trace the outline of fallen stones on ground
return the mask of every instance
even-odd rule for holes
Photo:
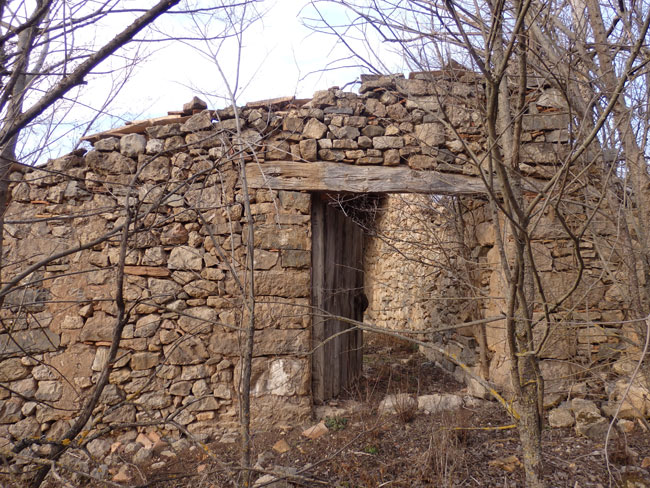
[[[601,413],[595,402],[588,400],[578,398],[574,398],[571,402],[571,408],[575,416],[576,422],[575,431],[579,434],[590,438],[593,440],[599,440],[604,439],[609,425],[609,421]]]
[[[570,427],[575,424],[575,419],[572,410],[567,406],[562,406],[549,411],[549,425],[554,428],[561,428]]]
[[[433,394],[431,395],[422,395],[417,398],[417,408],[418,410],[428,414],[436,414],[445,411],[459,410],[463,405],[463,401],[460,396],[452,394]]]
[[[303,436],[313,440],[318,438],[328,432],[328,428],[323,421],[322,421],[317,424],[303,431],[302,434]]]
[[[145,448],[141,448],[143,449],[138,450],[133,457],[133,463],[137,465],[141,465],[146,463],[153,458],[153,449]]]
[[[133,478],[130,471],[130,467],[127,465],[122,465],[119,469],[117,473],[113,476],[112,481],[119,483],[128,482]]]
[[[266,474],[259,477],[253,485],[253,487],[257,487],[284,488],[291,488],[295,485],[289,481],[285,479],[280,478],[270,474]],[[288,475],[296,475],[297,469],[292,467],[274,466],[273,472],[278,473],[284,473]]]
[[[398,394],[394,394],[388,395],[379,403],[378,412],[380,415],[401,414],[405,412],[412,411],[414,412],[418,406],[417,400],[410,395],[405,393]]]

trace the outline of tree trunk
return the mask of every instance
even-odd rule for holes
[[[543,466],[541,440],[541,424],[538,409],[536,390],[535,388],[525,387],[516,407],[520,417],[518,424],[518,429],[522,450],[524,467],[526,475],[526,484],[527,488],[542,488],[546,485],[543,480]]]

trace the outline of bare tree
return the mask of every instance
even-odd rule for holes
[[[454,132],[469,154],[489,194],[504,283],[505,336],[515,399],[514,413],[524,453],[527,486],[545,486],[541,445],[544,381],[539,364],[540,352],[548,341],[549,331],[558,324],[558,312],[571,309],[570,300],[586,284],[585,261],[581,246],[596,233],[591,224],[597,215],[622,223],[622,240],[627,243],[625,262],[629,272],[629,308],[634,317],[642,320],[649,312],[643,283],[647,283],[647,229],[638,218],[648,215],[647,206],[647,49],[644,45],[650,20],[647,4],[628,8],[595,2],[554,4],[528,1],[471,3],[450,1],[442,3],[424,1],[404,2],[400,0],[311,2],[317,13],[312,21],[316,29],[332,34],[345,45],[348,36],[372,34],[371,42],[384,42],[399,50],[411,69],[422,71],[441,69],[463,76],[463,63],[482,75],[484,85],[485,153],[475,152],[458,132],[451,109],[438,117],[448,131]],[[531,197],[522,190],[528,174],[523,161],[524,116],[528,114],[530,90],[537,86],[549,86],[557,89],[557,104],[569,111],[563,140],[570,141],[570,150],[557,156],[557,163],[547,182]],[[576,264],[573,279],[563,293],[555,294],[538,269],[539,265],[533,241],[538,223],[546,208],[555,210],[561,231],[572,246]],[[329,20],[319,4],[336,4],[349,22]],[[585,205],[586,221],[579,223],[567,202],[574,198]],[[377,60],[352,50],[358,62],[372,70]],[[647,332],[645,322],[639,319],[637,344],[642,344]],[[623,148],[615,158],[606,157],[614,147]],[[581,195],[575,192],[576,185],[589,189]]]
[[[165,13],[191,14],[197,24],[222,13],[227,27],[221,38],[241,34],[234,18],[234,9],[247,6],[250,2],[231,4],[178,7],[180,1],[165,1],[149,7],[133,9],[119,2],[96,4],[82,2],[71,9],[67,2],[41,1],[31,4],[12,2],[0,4],[0,57],[2,61],[0,77],[0,145],[2,149],[0,200],[1,209],[0,236],[3,229],[10,177],[20,170],[21,134],[28,134],[45,114],[57,123],[70,113],[57,113],[57,108],[100,69],[113,70],[110,64],[114,56],[130,44],[137,46],[142,39],[135,39]],[[63,250],[59,249],[16,273],[18,262],[2,262],[4,280],[0,295],[0,305],[5,305],[6,296],[23,294],[41,279],[45,268],[55,261],[119,239],[119,251],[115,261],[115,287],[111,298],[116,314],[106,358],[93,390],[69,427],[58,439],[25,439],[14,447],[15,460],[24,459],[23,450],[33,445],[50,448],[37,451],[46,454],[50,462],[43,463],[30,481],[33,486],[39,486],[64,452],[72,445],[84,446],[95,437],[87,438],[83,429],[98,421],[97,410],[110,378],[122,356],[120,349],[124,329],[138,307],[152,307],[133,301],[132,278],[125,277],[125,268],[130,261],[129,256],[151,229],[161,225],[156,209],[174,195],[189,191],[196,180],[210,177],[217,183],[225,161],[231,161],[228,154],[211,169],[216,175],[208,175],[205,169],[176,187],[165,183],[143,193],[139,186],[141,174],[157,163],[162,150],[141,162],[137,171],[132,171],[124,189],[125,195],[118,205],[100,209],[87,217],[100,219],[103,214],[121,215],[121,222],[110,231]],[[67,156],[42,171],[54,181],[75,182],[79,175],[75,168],[81,161],[82,151]],[[3,332],[10,340],[14,331],[12,324],[21,317],[29,317],[29,307],[11,302],[4,308],[15,317],[3,317]],[[114,18],[119,22],[129,18],[132,22],[128,27],[106,36],[105,42],[93,36],[92,30]],[[252,280],[252,249],[248,255],[251,282],[242,276],[242,293],[248,293],[249,299],[243,300],[252,324],[254,320]],[[50,222],[48,218],[33,220],[31,215],[19,220],[14,219],[10,225]],[[185,40],[213,41],[220,37],[201,32],[201,38],[190,36]],[[245,443],[243,459],[249,466],[250,446]],[[94,181],[99,185],[114,183],[110,176]],[[252,350],[252,325],[247,329],[250,354]],[[179,426],[174,419],[180,410],[163,421]],[[200,215],[201,198],[192,197]],[[22,357],[27,361],[33,355],[23,348]],[[80,215],[73,214],[60,217],[72,221]],[[174,40],[158,32],[159,39],[166,41]],[[243,434],[248,432],[248,418],[246,414]],[[221,243],[214,241],[214,247],[220,248]],[[7,253],[0,247],[3,259]],[[114,411],[121,403],[108,409]],[[239,266],[234,260],[230,266]],[[250,356],[248,376],[250,383]]]

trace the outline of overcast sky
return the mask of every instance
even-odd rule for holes
[[[293,95],[299,98],[310,98],[316,90],[337,86],[342,86],[357,79],[363,70],[357,67],[345,69],[327,70],[329,64],[349,54],[342,46],[336,47],[332,37],[312,32],[302,24],[304,16],[309,16],[314,12],[300,0],[270,0],[262,4],[262,8],[268,8],[261,20],[257,22],[244,34],[240,74],[241,78],[238,104],[270,98]],[[212,62],[182,43],[172,43],[154,51],[127,86],[114,110],[124,109],[133,115],[141,112],[144,117],[163,115],[169,110],[178,110],[195,95],[206,96],[210,108],[216,108],[227,105],[226,101],[218,98],[227,94],[218,71]],[[231,44],[223,47],[219,54],[219,60],[226,75],[232,84],[236,74],[235,46]]]

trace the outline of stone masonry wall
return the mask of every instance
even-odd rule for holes
[[[223,155],[232,150],[232,132],[221,130],[212,118],[214,112],[204,111],[175,123],[149,127],[140,133],[98,139],[90,152],[67,155],[43,167],[12,173],[12,200],[6,214],[4,283],[45,258],[63,253],[24,277],[3,303],[0,344],[0,440],[3,445],[34,437],[60,438],[93,390],[104,366],[120,312],[115,301],[121,236],[119,228],[125,221],[127,205],[134,219],[126,248],[124,296],[127,320],[107,385],[87,427],[93,433],[109,425],[160,423],[155,428],[176,437],[182,429],[201,438],[228,439],[237,428],[240,351],[243,346],[242,292],[238,284],[247,282],[243,272],[250,226],[243,211],[239,174],[234,158]],[[256,337],[252,379],[253,415],[258,425],[310,416],[310,311],[310,194],[284,191],[251,190],[251,207],[255,224]],[[98,241],[80,252],[65,253],[67,249]]]
[[[623,376],[630,373],[639,351],[629,344],[639,340],[628,323],[628,302],[618,283],[622,258],[616,230],[608,221],[609,203],[600,201],[598,170],[604,167],[598,157],[588,153],[576,166],[582,170],[572,172],[572,183],[559,200],[552,199],[532,223],[534,258],[550,304],[570,290],[578,272],[578,263],[570,240],[556,212],[560,211],[571,229],[580,229],[588,215],[592,217],[579,250],[585,266],[578,290],[554,313],[548,341],[541,353],[541,368],[546,380],[547,405],[555,404],[569,393],[585,392],[612,405],[622,397],[627,384]],[[491,209],[482,198],[460,200],[465,229],[459,234],[443,216],[445,206],[437,206],[435,198],[401,195],[387,197],[367,243],[365,283],[370,304],[365,316],[376,325],[397,329],[429,330],[502,314],[505,310],[505,285]],[[405,131],[412,120],[416,142],[423,149],[407,156],[410,138],[404,134],[405,147],[400,149],[401,160],[414,169],[431,168],[444,172],[475,174],[478,170],[464,151],[467,146],[481,159],[486,141],[480,108],[483,94],[481,81],[459,73],[451,87],[443,74],[441,83],[431,87],[429,74],[419,73],[407,80],[383,78],[368,79],[361,89],[369,97],[366,106],[385,105],[387,115],[394,116],[400,103],[404,107],[397,129]],[[520,174],[544,180],[555,173],[570,150],[569,129],[571,122],[560,92],[532,79],[523,120]],[[503,321],[485,324],[489,361],[489,380],[507,393],[509,386],[509,365],[506,357]],[[430,340],[463,360],[474,372],[479,372],[477,348],[479,332],[477,327],[432,335]],[[650,414],[649,386],[634,385],[623,409],[624,415]],[[455,366],[434,353],[432,357],[464,379],[476,394],[485,394]],[[535,303],[536,317],[541,317],[541,303]],[[591,184],[591,194],[583,191]],[[506,252],[511,244],[505,238]]]
[[[364,77],[358,94],[333,89],[317,92],[311,100],[278,99],[213,111],[198,103],[188,105],[182,113],[117,129],[93,138],[94,147],[11,175],[11,202],[5,216],[3,284],[15,277],[20,285],[5,296],[0,315],[0,442],[6,445],[27,437],[58,437],[63,433],[100,378],[118,315],[116,288],[122,226],[128,210],[133,218],[126,249],[125,287],[126,325],[106,391],[88,426],[91,431],[110,425],[140,423],[159,422],[165,432],[177,436],[184,430],[204,438],[230,438],[237,424],[242,328],[248,321],[242,306],[247,242],[255,246],[256,338],[253,367],[253,416],[259,426],[310,415],[310,265],[311,259],[310,194],[302,192],[250,189],[254,231],[245,215],[238,161],[273,169],[273,161],[391,166],[473,175],[479,172],[467,154],[485,155],[481,77],[464,69],[432,73]],[[600,356],[621,360],[617,327],[600,323],[624,317],[624,298],[609,278],[594,239],[585,241],[587,265],[585,287],[559,311],[563,323],[579,324],[554,331],[542,370],[554,378],[577,378],[581,366]],[[567,152],[569,117],[557,92],[541,84],[530,88],[519,171],[525,176],[549,177]],[[475,290],[485,295],[476,313],[481,317],[499,314],[503,306],[503,283],[491,214],[482,199],[467,200],[466,259],[475,264]],[[550,206],[537,223],[535,251],[543,279],[556,298],[570,286],[575,267],[570,246]],[[417,312],[403,319],[421,329],[470,319],[460,301],[456,311],[432,307],[422,299]],[[498,323],[488,326],[491,379],[506,388],[503,331]],[[439,294],[454,287],[452,266],[446,274],[429,273],[419,287]],[[381,282],[405,264],[398,258],[387,260],[366,278],[366,282]],[[599,249],[615,249],[606,222],[594,218]],[[565,201],[569,226],[578,226],[584,219],[585,207]],[[414,289],[391,289],[396,304]],[[402,321],[380,317],[375,306],[368,313],[402,328]],[[435,213],[422,216],[436,226]],[[475,343],[458,340],[462,347],[475,347]],[[80,252],[62,252],[81,244]],[[42,266],[35,266],[41,259],[54,256]],[[373,305],[382,299],[371,292]],[[421,216],[407,216],[408,225]]]

